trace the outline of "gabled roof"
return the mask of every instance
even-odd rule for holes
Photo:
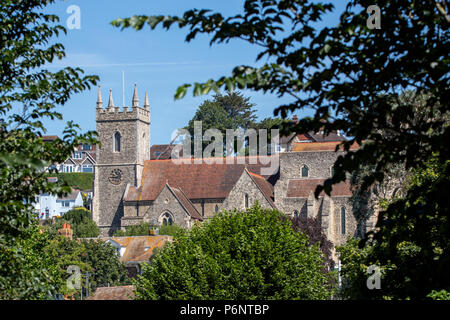
[[[267,200],[273,208],[277,208],[276,207],[274,203],[273,200],[274,187],[265,179],[261,176],[252,172],[251,172],[246,169],[246,170],[250,177],[261,191]]]
[[[246,168],[251,171],[259,174],[262,167],[270,167],[269,157],[255,157],[250,160],[255,160],[256,164],[250,164],[249,157],[242,157],[238,160],[245,162],[241,164],[237,162],[237,158],[229,158],[233,163],[227,164],[225,157],[222,164],[206,164],[204,158],[202,163],[196,164],[194,159],[185,159],[190,163],[179,164],[171,160],[150,160],[145,162],[141,185],[137,190],[135,187],[130,186],[125,201],[140,201],[155,200],[167,182],[173,188],[181,189],[188,199],[225,199]],[[272,176],[264,176],[266,180]],[[263,165],[261,162],[268,163]]]
[[[311,192],[314,193],[317,186],[324,183],[325,179],[311,179],[305,178],[303,179],[293,179],[289,180],[288,185],[286,197],[304,198],[308,198]],[[347,181],[333,185],[332,189],[331,196],[344,196],[348,197],[352,196],[350,185]],[[322,191],[319,196],[323,196],[326,194]]]
[[[203,220],[203,217],[201,215],[192,203],[187,197],[181,189],[182,188],[172,188],[168,185],[167,185],[177,199],[190,216],[194,219],[201,220]]]
[[[61,197],[57,198],[57,201],[69,200],[70,201],[75,201],[80,193],[80,190],[76,189],[73,189],[71,193],[64,197]]]

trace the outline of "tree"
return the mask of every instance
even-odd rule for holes
[[[87,238],[96,237],[100,234],[100,230],[96,224],[91,218],[91,214],[90,211],[82,207],[78,208],[75,208],[65,213],[64,216],[58,219],[50,225],[50,232],[53,234],[57,234],[58,230],[62,228],[63,224],[66,223],[70,224],[73,231],[73,238]]]
[[[374,181],[383,181],[385,168],[392,163],[405,162],[407,169],[422,166],[432,152],[445,161],[449,153],[449,125],[441,118],[436,118],[431,121],[416,121],[411,102],[400,103],[398,98],[404,91],[413,89],[416,95],[428,94],[424,102],[427,110],[448,114],[449,82],[449,41],[448,32],[449,20],[447,4],[443,1],[413,0],[390,1],[382,0],[377,2],[383,20],[381,29],[373,29],[368,22],[367,8],[374,3],[370,0],[351,0],[341,15],[339,25],[317,29],[317,22],[326,18],[326,14],[333,10],[333,4],[304,0],[245,0],[244,12],[228,17],[203,9],[195,9],[185,12],[182,17],[166,15],[148,16],[143,15],[117,19],[111,24],[122,29],[131,27],[140,30],[147,24],[152,30],[161,24],[166,30],[175,25],[189,30],[185,41],[192,41],[200,33],[211,35],[211,45],[237,39],[244,40],[261,48],[256,60],[266,59],[268,63],[255,67],[243,65],[235,67],[231,75],[200,83],[181,85],[175,94],[177,99],[185,96],[188,88],[192,86],[194,95],[207,94],[212,90],[217,91],[223,88],[231,91],[236,88],[275,93],[280,96],[291,96],[292,102],[278,107],[274,112],[285,118],[288,113],[299,109],[308,108],[315,110],[314,117],[301,119],[296,126],[286,129],[297,133],[340,130],[351,139],[342,143],[341,148],[348,152],[338,158],[335,165],[335,175],[316,190],[316,196],[324,189],[329,195],[333,184],[346,179],[346,173],[352,173],[363,164],[375,166],[363,187],[369,187]],[[355,142],[363,146],[358,150],[348,150]],[[385,137],[378,132],[385,128],[392,133]]]
[[[185,41],[191,41],[200,33],[211,34],[211,44],[240,39],[259,46],[258,60],[264,59],[268,62],[254,67],[244,65],[235,67],[232,74],[202,83],[185,84],[178,88],[174,98],[182,98],[191,86],[195,95],[206,94],[211,90],[240,88],[292,97],[292,102],[278,107],[274,113],[285,118],[289,112],[309,108],[315,111],[314,116],[300,120],[297,125],[285,130],[299,133],[339,130],[348,137],[339,147],[345,151],[334,164],[334,175],[315,190],[316,197],[323,190],[329,195],[333,184],[340,182],[364,167],[369,168],[361,187],[362,192],[377,182],[382,184],[386,174],[394,165],[403,165],[406,172],[411,170],[426,171],[431,154],[439,168],[448,168],[450,129],[448,118],[449,84],[449,8],[445,1],[414,0],[378,1],[382,24],[380,29],[373,28],[368,20],[367,9],[374,4],[372,0],[350,0],[337,25],[317,29],[318,23],[333,9],[333,4],[304,0],[245,0],[243,13],[228,17],[206,10],[191,9],[182,16],[138,16],[112,21],[113,26],[140,30],[147,24],[153,29],[160,25],[167,29],[175,25],[189,30]],[[448,198],[442,195],[450,183],[448,172],[439,169],[439,177],[423,185],[411,187],[403,198],[392,202],[380,215],[376,226],[378,231],[374,235],[377,259],[400,270],[391,274],[389,289],[381,291],[390,297],[425,297],[430,291],[447,284],[446,259],[433,251],[432,247],[439,252],[446,250],[447,232],[443,224],[448,223]],[[407,232],[412,227],[418,239],[414,241]],[[429,270],[421,263],[429,262],[437,269]],[[354,143],[360,144],[359,150],[349,150]],[[422,113],[417,112],[417,100],[422,107]],[[429,271],[432,282],[424,282]],[[402,95],[409,96],[402,100]]]
[[[183,228],[175,224],[169,225],[155,226],[147,222],[143,222],[143,223],[136,225],[125,227],[125,231],[119,229],[115,231],[114,236],[118,237],[121,236],[148,236],[151,229],[155,229],[158,228],[159,235],[169,235],[175,237],[186,232]]]
[[[439,297],[438,292],[445,291],[450,292],[450,277],[447,271],[450,267],[450,230],[449,215],[450,201],[446,193],[441,191],[449,189],[450,161],[442,165],[437,157],[432,157],[428,162],[425,170],[415,170],[408,180],[408,190],[405,196],[393,200],[380,215],[378,223],[380,230],[364,240],[351,242],[347,245],[338,249],[342,263],[342,274],[347,280],[342,293],[345,298],[386,299],[424,299],[428,297]],[[381,277],[381,290],[369,290],[365,284],[368,276],[366,269],[373,264],[380,267]]]
[[[45,64],[52,63],[55,58],[60,59],[64,57],[64,47],[59,43],[52,43],[53,38],[66,31],[58,22],[58,16],[41,13],[44,7],[54,2],[54,0],[37,0],[27,1],[3,0],[0,5],[0,53],[1,57],[0,78],[0,113],[3,119],[0,123],[0,251],[6,254],[2,263],[2,268],[6,265],[13,269],[21,270],[21,264],[28,265],[25,246],[32,237],[36,222],[31,204],[38,194],[46,192],[62,196],[70,191],[68,184],[63,182],[51,183],[45,177],[42,169],[52,163],[65,161],[77,145],[84,143],[95,143],[94,132],[79,135],[77,126],[70,121],[63,133],[63,138],[50,143],[42,141],[41,137],[46,131],[42,122],[43,118],[62,119],[62,115],[54,109],[58,105],[64,105],[73,94],[97,84],[98,76],[85,76],[80,68],[66,68],[52,72],[45,68]],[[14,283],[17,289],[12,292],[6,289],[3,298],[41,298],[48,293],[47,280],[43,277],[32,277],[40,271],[30,269],[30,272],[16,273],[1,272],[0,291]],[[44,267],[39,262],[35,267]]]
[[[270,143],[271,135],[270,129],[279,129],[285,121],[279,118],[266,118],[259,122],[257,121],[254,107],[255,105],[250,103],[250,99],[245,97],[240,92],[228,92],[224,95],[216,94],[212,100],[207,100],[201,104],[193,117],[185,128],[189,131],[191,139],[193,145],[195,137],[194,126],[196,121],[202,121],[202,138],[206,130],[211,129],[216,129],[220,131],[223,137],[222,145],[226,145],[226,130],[229,129],[235,130],[242,129],[242,134],[249,129],[254,129],[259,137],[259,129],[267,129],[267,143]],[[236,141],[234,145],[234,150],[244,152],[247,156],[249,154],[248,139],[247,137],[244,146],[239,146]],[[202,141],[202,151],[211,143],[207,141]],[[229,150],[225,150],[224,155],[230,154],[233,151]],[[244,150],[237,150],[241,147]]]
[[[294,231],[306,234],[308,237],[309,243],[311,246],[318,245],[320,249],[324,256],[324,272],[334,269],[334,261],[332,255],[333,248],[333,244],[329,241],[324,232],[323,229],[318,220],[318,218],[307,218],[305,219],[299,216],[290,218]]]
[[[225,299],[229,300],[240,299],[323,299],[330,298],[333,290],[329,286],[329,274],[324,274],[322,268],[324,261],[317,245],[311,246],[306,235],[294,231],[289,220],[280,220],[282,214],[275,210],[264,209],[256,205],[244,212],[235,211],[229,212],[223,211],[202,225],[194,226],[191,231],[168,244],[152,257],[150,263],[143,266],[144,273],[134,282],[137,299]]]
[[[84,253],[81,257],[81,260],[89,265],[92,271],[89,275],[89,290],[90,294],[94,293],[97,287],[104,286],[118,286],[130,284],[130,280],[124,263],[120,261],[120,256],[116,249],[108,243],[101,240],[96,241],[94,240],[82,240],[81,243],[84,249]]]

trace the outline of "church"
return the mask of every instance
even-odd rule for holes
[[[329,240],[335,245],[341,245],[348,237],[357,235],[360,226],[352,213],[350,183],[344,182],[334,186],[331,195],[322,194],[316,199],[313,194],[316,186],[331,176],[333,164],[341,152],[335,152],[335,147],[346,138],[337,133],[326,136],[321,133],[295,134],[281,138],[279,152],[275,155],[227,159],[221,163],[208,164],[190,159],[181,164],[171,159],[150,159],[150,132],[151,114],[148,93],[145,93],[144,104],[140,107],[137,90],[135,85],[131,107],[116,107],[110,90],[108,105],[104,109],[100,89],[98,93],[96,113],[97,132],[101,145],[98,149],[94,173],[93,218],[102,231],[102,235],[112,235],[115,230],[144,222],[156,224],[176,224],[189,229],[196,223],[202,223],[222,210],[243,209],[251,207],[256,201],[264,208],[276,209],[291,217],[317,217]],[[276,171],[263,170],[270,162],[268,157],[276,157],[278,165]]]

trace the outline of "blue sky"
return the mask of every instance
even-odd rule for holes
[[[121,30],[111,26],[109,22],[120,17],[129,17],[136,14],[159,15],[182,15],[186,10],[194,8],[208,8],[226,15],[233,15],[242,11],[243,0],[229,0],[225,1],[209,0],[129,0],[125,1],[113,0],[83,0],[60,1],[45,10],[59,16],[61,23],[65,25],[70,14],[65,11],[71,5],[77,5],[81,11],[81,29],[73,29],[56,40],[66,47],[66,58],[54,63],[51,70],[64,66],[81,67],[88,74],[95,74],[99,76],[104,104],[107,104],[109,89],[112,88],[115,105],[122,106],[122,71],[125,71],[125,105],[131,105],[134,82],[138,87],[138,94],[142,105],[145,91],[149,93],[151,116],[151,144],[169,143],[172,132],[178,128],[184,127],[193,116],[198,106],[212,95],[195,97],[189,92],[184,99],[175,101],[173,97],[177,87],[185,83],[201,82],[211,78],[215,79],[221,76],[230,74],[234,66],[243,64],[254,65],[259,48],[238,40],[224,44],[209,46],[209,36],[201,35],[189,43],[184,42],[186,31],[174,28],[169,31],[159,28],[152,31],[147,27],[138,32],[132,29]],[[67,121],[71,120],[80,125],[83,131],[95,130],[95,115],[97,88],[74,95],[66,105],[57,108],[63,115],[64,121],[45,121],[47,133],[61,135]],[[249,96],[256,107],[259,120],[273,115],[273,110],[278,106],[289,101],[289,98],[279,98],[274,95],[245,91],[244,95]],[[338,20],[338,14],[343,8],[346,1],[333,1],[336,7],[335,12],[327,17],[323,25],[335,25]],[[298,113],[299,117],[308,115],[308,112]]]

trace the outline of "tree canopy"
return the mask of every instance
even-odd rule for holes
[[[231,75],[209,80],[203,83],[185,84],[178,88],[174,98],[182,98],[192,85],[194,95],[206,94],[211,90],[217,91],[222,88],[229,90],[237,88],[271,93],[292,98],[292,102],[275,108],[275,115],[281,114],[284,119],[289,112],[310,108],[316,111],[313,117],[303,119],[294,127],[287,127],[286,131],[303,132],[340,130],[351,139],[341,145],[347,151],[354,142],[363,146],[358,150],[349,152],[339,158],[335,165],[335,175],[324,183],[325,191],[330,193],[332,184],[345,180],[347,172],[353,172],[363,164],[374,164],[374,170],[367,179],[366,187],[377,181],[383,180],[385,168],[392,162],[405,162],[407,168],[421,166],[433,151],[440,158],[445,160],[449,153],[449,125],[441,118],[436,118],[431,121],[416,121],[411,102],[399,103],[398,96],[407,90],[412,90],[418,95],[425,93],[429,94],[424,102],[426,110],[439,111],[443,114],[448,112],[449,84],[449,39],[448,35],[449,19],[445,2],[424,0],[376,1],[381,11],[382,26],[378,30],[369,27],[367,8],[374,3],[370,0],[351,0],[342,14],[338,25],[319,28],[317,22],[323,20],[334,8],[333,4],[306,0],[245,0],[242,13],[228,16],[205,9],[192,9],[179,16],[162,15],[156,16],[137,15],[130,18],[121,18],[111,22],[115,27],[142,29],[146,25],[153,29],[160,25],[167,30],[174,26],[188,29],[187,42],[193,41],[199,34],[208,34],[211,38],[210,44],[223,43],[236,39],[246,41],[261,48],[256,61],[268,61],[256,66],[241,65],[234,68]],[[392,134],[385,136],[379,134],[379,129],[388,129]],[[323,189],[317,188],[316,195]]]
[[[80,92],[96,84],[98,80],[97,76],[85,75],[81,69],[68,67],[54,71],[48,70],[47,65],[65,56],[64,47],[59,43],[54,43],[54,39],[67,30],[59,24],[58,16],[44,13],[44,8],[55,0],[35,0],[27,1],[5,0],[0,2],[0,54],[1,58],[0,75],[0,114],[3,118],[0,122],[0,250],[2,257],[2,267],[0,281],[0,288],[5,298],[41,298],[47,295],[50,289],[44,267],[52,267],[39,262],[46,260],[38,258],[42,248],[38,244],[34,247],[28,244],[35,235],[36,222],[31,204],[39,193],[66,194],[71,190],[68,184],[62,181],[55,183],[50,182],[45,178],[44,167],[56,162],[60,163],[66,160],[76,146],[82,143],[95,143],[94,133],[79,134],[79,127],[69,121],[62,138],[49,143],[42,140],[41,136],[47,132],[42,119],[62,120],[62,116],[55,108],[65,104],[73,94]],[[30,266],[29,259],[36,261],[27,254],[27,248],[33,248],[32,254],[37,260],[30,272],[6,272],[11,269],[22,270],[26,266]],[[8,287],[14,284],[15,288]]]
[[[330,298],[333,292],[329,283],[331,273],[323,273],[324,259],[317,245],[310,245],[307,237],[304,233],[295,232],[290,221],[281,219],[281,213],[275,210],[263,209],[256,205],[244,212],[234,211],[230,212],[224,211],[201,225],[193,227],[191,231],[168,244],[152,257],[148,265],[143,265],[143,274],[134,282],[137,299],[244,299],[323,299]]]

